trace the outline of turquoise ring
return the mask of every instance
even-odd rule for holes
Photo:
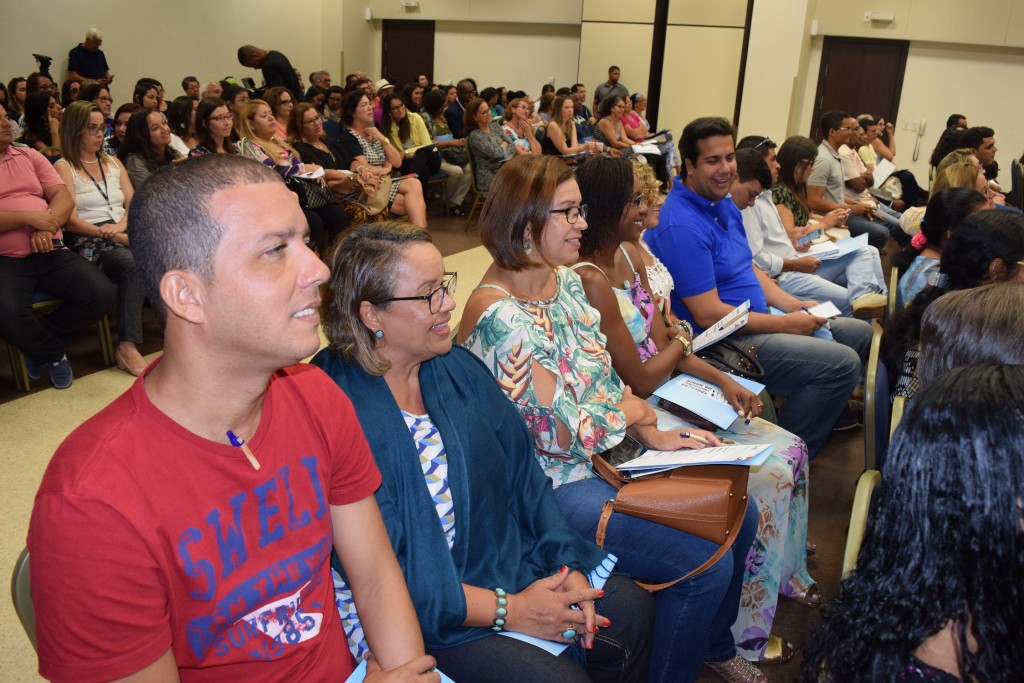
[[[567,628],[561,633],[562,637],[567,640],[571,640],[575,638],[578,632],[573,628]]]

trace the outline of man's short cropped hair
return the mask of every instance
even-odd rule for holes
[[[263,164],[237,155],[211,154],[168,166],[153,174],[136,192],[130,206],[128,219],[132,234],[132,249],[142,281],[152,304],[162,320],[166,320],[166,309],[159,293],[161,278],[170,270],[179,269],[195,273],[210,281],[213,276],[215,255],[224,230],[211,214],[210,198],[222,190],[235,186],[283,182],[279,175]]]
[[[182,80],[181,85],[183,91],[187,91],[189,83],[196,82],[194,83],[199,83],[199,80],[194,76],[187,76]]]
[[[616,65],[613,65],[608,68],[608,73],[610,73],[613,71],[617,70],[621,71],[620,67]]]
[[[688,160],[695,166],[700,155],[699,141],[710,137],[721,136],[730,136],[735,143],[735,130],[729,121],[723,117],[702,117],[690,122],[683,130],[679,144],[679,151],[684,160]],[[687,170],[684,164],[681,170],[682,177],[686,177]]]
[[[831,110],[822,114],[819,127],[823,138],[827,141],[830,131],[841,128],[844,120],[848,118],[852,118],[850,114],[842,110]]]
[[[574,94],[579,91],[580,88],[585,88],[585,84],[580,83],[576,83],[571,86],[570,91],[570,92]]]
[[[760,183],[762,190],[769,189],[772,185],[771,172],[766,160],[760,151],[750,148],[736,150],[737,177],[739,181],[744,183],[755,179]]]
[[[85,35],[86,40],[98,40],[102,41],[102,33],[98,29],[94,28],[89,28]]]
[[[961,146],[977,150],[982,144],[984,139],[994,137],[994,129],[983,126],[969,127],[964,131],[961,140]]]

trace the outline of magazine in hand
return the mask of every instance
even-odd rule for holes
[[[728,313],[721,319],[692,340],[693,353],[696,353],[703,349],[728,336],[736,330],[746,325],[749,315],[750,301],[747,300]]]
[[[672,378],[653,392],[655,396],[686,409],[713,423],[721,429],[728,429],[739,417],[736,411],[728,402],[718,386],[687,374],[683,373]],[[731,378],[755,394],[764,389],[764,385],[740,376],[732,376]]]
[[[760,466],[774,450],[774,444],[753,444],[751,445],[727,445],[697,449],[682,449],[670,451],[647,450],[636,459],[616,466],[619,471],[627,471],[635,477],[654,474],[685,466],[706,465],[723,465]]]

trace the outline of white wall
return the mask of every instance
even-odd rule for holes
[[[4,37],[0,44],[0,76],[5,82],[15,75],[25,75],[37,69],[31,53],[43,53],[55,58],[50,72],[62,82],[66,72],[68,51],[82,41],[87,27],[97,27],[104,35],[103,49],[115,78],[112,88],[115,102],[129,101],[134,83],[141,76],[155,77],[163,83],[169,100],[181,94],[180,82],[185,75],[194,75],[204,83],[231,75],[260,79],[260,73],[238,65],[236,49],[246,43],[283,52],[308,81],[308,73],[321,68],[322,0],[305,0],[294,8],[273,0],[218,1],[202,0],[179,0],[169,3],[146,0],[93,0],[87,4],[74,0],[35,0],[31,2],[12,2],[3,4]],[[297,17],[308,17],[308,30],[286,26]],[[14,27],[37,27],[33,30],[18,30]]]
[[[580,49],[580,27],[576,25],[436,21],[435,28],[434,80],[439,83],[454,82],[468,76],[474,78],[480,88],[503,85],[513,90],[523,90],[535,97],[539,95],[542,84],[552,79],[556,87],[569,86],[576,82]]]

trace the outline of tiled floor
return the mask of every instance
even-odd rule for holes
[[[18,554],[23,547],[34,495],[48,460],[59,442],[75,427],[131,384],[132,377],[115,369],[102,367],[95,332],[87,331],[77,335],[68,346],[79,376],[73,387],[60,393],[39,383],[30,395],[14,392],[7,363],[0,360],[0,431],[3,435],[0,457],[0,574],[5,585]],[[836,595],[853,489],[863,464],[863,431],[859,429],[834,435],[812,467],[810,495],[810,538],[818,544],[818,552],[811,560],[811,570],[825,598]],[[35,654],[19,625],[6,588],[0,601],[0,620],[8,626],[0,632],[0,682],[37,681]],[[786,600],[781,601],[774,630],[800,646],[818,621],[818,611]],[[480,246],[475,227],[463,233],[464,219],[433,219],[430,227],[439,248],[447,257]],[[456,299],[463,302],[487,265],[486,257],[477,252],[453,257],[448,263],[464,272]],[[772,681],[794,681],[797,662],[785,666],[765,667]],[[159,330],[150,319],[147,329],[147,353],[158,350],[160,342]],[[712,675],[705,674],[700,681],[718,680]]]

